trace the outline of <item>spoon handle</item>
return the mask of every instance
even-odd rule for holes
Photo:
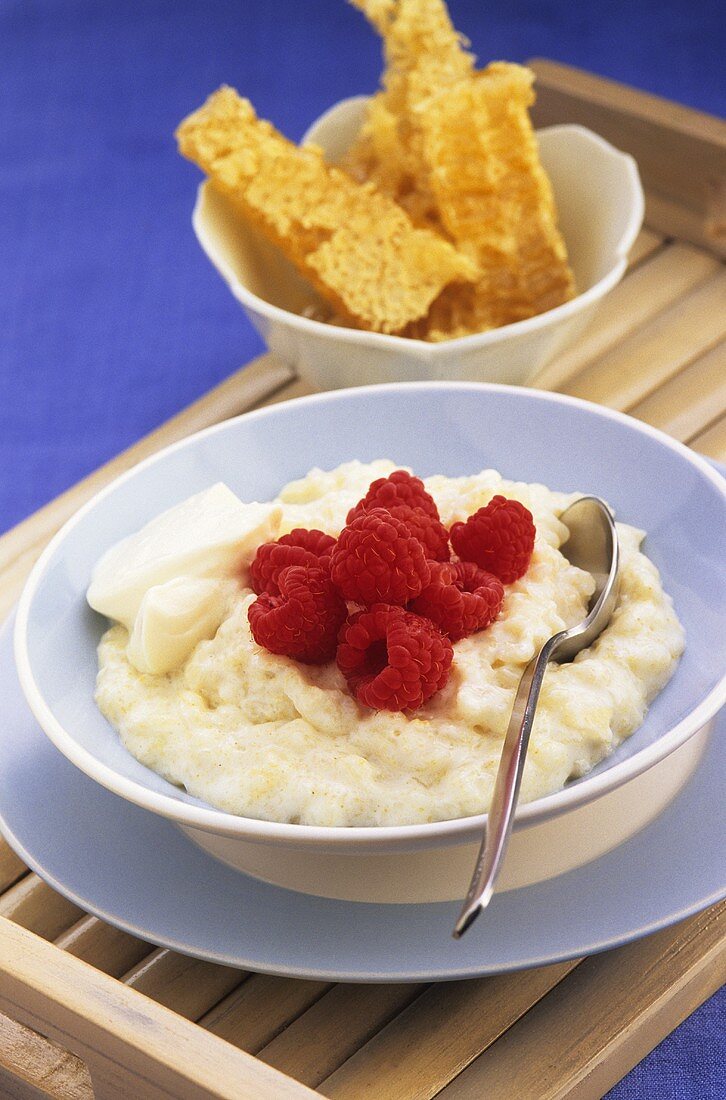
[[[467,895],[453,931],[454,938],[459,938],[471,925],[479,913],[490,901],[509,839],[536,708],[547,665],[559,641],[559,635],[549,639],[527,666],[520,681],[502,750],[484,836]]]

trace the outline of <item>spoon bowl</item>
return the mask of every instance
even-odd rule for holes
[[[569,537],[560,547],[561,554],[573,565],[593,575],[596,586],[591,597],[588,614],[581,623],[555,636],[558,640],[550,658],[561,663],[571,661],[581,650],[590,646],[608,624],[618,600],[620,555],[616,527],[610,510],[605,502],[595,496],[584,496],[572,504],[560,517],[569,530]]]

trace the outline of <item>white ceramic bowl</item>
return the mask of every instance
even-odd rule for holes
[[[628,838],[653,819],[687,781],[706,743],[708,723],[726,698],[725,575],[722,555],[726,534],[726,483],[699,456],[648,426],[623,415],[564,396],[501,386],[441,383],[419,383],[332,392],[255,411],[203,431],[161,452],[120,477],[79,511],[54,538],[37,563],[22,594],[16,622],[16,655],[21,684],[36,718],[57,747],[89,776],[121,797],[175,822],[203,847],[230,864],[270,882],[306,892],[364,901],[435,901],[463,896],[486,818],[480,816],[423,825],[371,828],[327,828],[276,823],[233,816],[200,802],[134,760],[95,706],[96,647],[107,622],[90,610],[84,596],[95,562],[108,547],[175,502],[222,479],[244,499],[271,499],[285,483],[316,465],[327,469],[353,457],[369,460],[386,455],[426,476],[440,471],[452,477],[493,466],[510,478],[543,482],[562,491],[594,491],[612,503],[620,519],[647,530],[646,551],[657,565],[686,630],[686,650],[673,679],[653,703],[643,726],[588,776],[547,797],[519,807],[500,887],[506,890],[550,877],[596,858]]]
[[[522,384],[532,379],[543,366],[578,338],[602,299],[623,277],[630,249],[640,229],[644,211],[644,199],[635,161],[589,130],[574,124],[547,128],[538,133],[541,158],[553,184],[560,222],[579,292],[574,299],[539,316],[487,332],[436,344],[325,324],[301,315],[305,309],[319,304],[314,292],[279,251],[242,223],[227,200],[207,183],[200,187],[192,221],[198,241],[272,351],[319,389],[421,379],[483,381]],[[320,145],[333,163],[340,159],[360,128],[366,97],[356,97],[336,104],[311,127],[305,138]]]

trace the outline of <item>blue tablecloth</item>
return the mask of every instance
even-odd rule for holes
[[[221,82],[233,83],[288,135],[297,139],[311,120],[339,97],[374,89],[380,69],[379,43],[358,13],[337,0],[0,0],[0,530],[10,526],[179,409],[261,350],[261,343],[201,253],[188,223],[199,173],[176,155],[172,134],[177,122]],[[450,0],[454,18],[482,60],[546,56],[595,71],[708,111],[722,114],[726,98],[723,76],[724,25],[721,0],[610,1],[527,0],[498,6],[475,0]],[[706,1004],[614,1091],[614,1097],[720,1098],[726,1091],[719,1067],[726,1061],[722,1028],[726,999]]]

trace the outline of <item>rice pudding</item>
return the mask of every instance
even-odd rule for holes
[[[216,616],[208,638],[187,637],[190,651],[180,666],[163,672],[148,671],[129,644],[139,627],[128,621],[114,624],[100,640],[96,703],[136,759],[205,802],[234,814],[282,822],[332,826],[404,825],[469,816],[487,811],[513,700],[523,669],[547,637],[582,620],[595,584],[591,575],[571,566],[558,549],[568,536],[559,516],[580,494],[562,494],[540,485],[508,481],[492,470],[457,479],[437,475],[424,480],[446,527],[465,520],[498,494],[520,501],[532,512],[537,531],[532,561],[525,575],[507,587],[500,616],[489,628],[454,643],[455,657],[446,686],[415,712],[375,711],[356,702],[335,662],[312,666],[266,651],[253,640],[247,610],[257,597],[248,584],[247,568],[255,544],[305,526],[337,536],[372,481],[398,468],[382,459],[371,463],[349,462],[331,471],[315,470],[284,488],[246,540],[237,570],[199,579],[214,584]],[[608,627],[592,646],[569,664],[549,666],[542,691],[522,782],[522,802],[558,791],[571,779],[584,775],[642,724],[649,703],[670,679],[683,648],[683,632],[654,565],[640,550],[643,532],[619,523],[622,557],[620,602]]]

